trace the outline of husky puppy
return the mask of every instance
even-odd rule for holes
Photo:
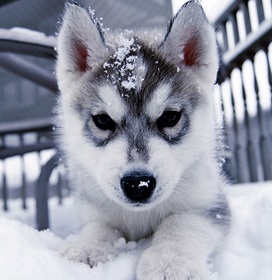
[[[68,4],[58,38],[57,78],[61,93],[59,106],[60,142],[66,158],[71,186],[75,190],[86,224],[79,235],[78,241],[68,245],[62,251],[71,259],[93,265],[107,261],[109,255],[117,255],[114,242],[121,237],[132,241],[152,236],[152,243],[140,256],[136,270],[136,279],[141,280],[204,280],[208,278],[207,261],[222,239],[227,228],[228,212],[222,189],[224,185],[214,154],[215,141],[212,87],[216,78],[218,66],[217,50],[214,30],[207,20],[200,4],[196,1],[190,1],[183,6],[171,22],[166,35],[162,37],[145,34],[134,34],[129,31],[113,35],[107,34],[93,15],[75,4]]]

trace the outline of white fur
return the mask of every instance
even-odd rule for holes
[[[99,86],[98,96],[100,97],[104,104],[99,108],[107,112],[109,116],[113,119],[118,122],[120,122],[124,116],[126,112],[126,108],[124,103],[120,96],[120,95],[114,87],[109,85],[105,85],[100,87]],[[102,112],[95,112],[94,110],[94,114],[97,114]]]
[[[70,180],[79,197],[79,204],[83,210],[83,215],[86,225],[75,241],[60,250],[73,260],[89,263],[92,267],[100,261],[106,262],[109,255],[117,254],[112,242],[123,236],[129,240],[137,240],[153,235],[152,245],[140,257],[136,272],[137,280],[207,280],[207,259],[223,236],[220,227],[200,213],[215,202],[220,191],[220,185],[224,184],[219,175],[217,165],[213,158],[213,144],[215,140],[211,92],[212,84],[215,78],[217,63],[214,33],[197,3],[192,2],[178,14],[173,24],[172,29],[161,49],[162,54],[170,61],[185,69],[191,82],[198,88],[204,103],[196,109],[190,120],[191,129],[180,144],[171,145],[159,137],[150,137],[147,142],[149,158],[145,163],[135,156],[133,162],[129,162],[127,157],[128,143],[125,135],[120,135],[104,146],[96,147],[84,134],[84,124],[80,116],[73,107],[76,97],[76,93],[84,91],[92,70],[87,68],[80,72],[75,65],[76,61],[72,52],[73,37],[79,38],[88,50],[87,64],[95,68],[109,50],[104,45],[95,25],[83,10],[73,5],[67,8],[58,43],[59,57],[57,65],[57,74],[62,95],[60,102],[60,119],[62,130],[61,143],[66,154]],[[137,207],[128,202],[120,187],[120,180],[127,172],[142,168],[155,176],[157,184],[150,202]],[[113,86],[105,84],[98,87],[98,95],[102,101],[98,107],[92,108],[94,115],[102,111],[110,115],[119,124],[128,111],[120,95]],[[161,84],[151,93],[152,97],[146,105],[145,110],[153,120],[159,117],[166,108],[177,105],[168,100],[171,88],[169,83]],[[191,33],[200,35],[201,52],[194,65],[186,66],[182,65],[182,50]],[[137,61],[143,67],[136,71],[140,84],[146,73],[144,61]]]
[[[142,58],[138,59],[137,58],[135,65],[135,75],[137,83],[135,84],[137,84],[136,88],[139,89],[141,88],[143,82],[146,75],[147,68]]]
[[[171,88],[169,84],[160,84],[154,92],[151,100],[146,106],[146,110],[151,118],[154,120],[161,116],[161,115],[164,111],[165,107],[166,109],[168,104],[167,100],[170,93],[171,92]],[[172,108],[175,109],[177,108]]]

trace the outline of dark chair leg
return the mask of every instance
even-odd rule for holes
[[[36,192],[36,219],[37,229],[40,230],[44,230],[49,228],[49,220],[48,199],[48,189],[49,179],[51,174],[53,170],[57,165],[58,161],[58,156],[56,153],[43,167],[41,171],[40,175],[37,181]]]

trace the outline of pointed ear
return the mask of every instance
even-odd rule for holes
[[[218,66],[218,61],[217,48],[214,30],[208,21],[200,4],[196,1],[193,0],[188,2],[181,8],[176,16],[172,21],[166,34],[164,42],[161,47],[163,54],[178,66],[182,65],[197,71],[203,69],[199,74],[203,74],[207,79],[209,75],[214,82]],[[208,70],[208,75],[206,75]]]
[[[78,75],[80,75],[94,67],[96,63],[100,62],[107,52],[107,48],[104,42],[103,34],[99,26],[86,10],[74,4],[67,4],[62,25],[59,32],[57,48],[58,52],[57,71],[58,78],[61,80],[60,76],[64,75],[65,76],[70,74],[76,79]]]

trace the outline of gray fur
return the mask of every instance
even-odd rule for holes
[[[148,158],[148,153],[145,139],[149,139],[153,135],[159,136],[163,138],[171,144],[178,144],[187,133],[190,126],[190,118],[189,118],[196,106],[201,105],[201,96],[194,84],[190,84],[186,73],[186,69],[181,69],[177,72],[177,66],[174,64],[165,60],[159,52],[147,46],[137,38],[135,37],[134,48],[138,51],[128,52],[121,62],[122,66],[130,55],[137,56],[137,60],[141,59],[146,63],[147,69],[141,88],[128,90],[122,86],[122,81],[126,80],[128,76],[133,75],[132,71],[127,71],[126,75],[120,75],[120,71],[116,70],[116,59],[110,57],[91,74],[87,84],[83,86],[85,90],[78,94],[74,107],[81,116],[83,121],[87,123],[91,118],[90,108],[95,104],[101,102],[97,94],[97,88],[106,81],[114,85],[129,110],[128,114],[118,126],[118,132],[106,139],[100,140],[85,126],[85,135],[98,146],[103,146],[115,139],[116,135],[124,134],[129,142],[128,157],[132,160],[131,151],[136,150],[146,162]],[[183,124],[181,125],[176,137],[170,138],[166,135],[158,131],[156,124],[153,120],[148,119],[148,116],[144,115],[145,105],[150,99],[157,85],[170,83],[172,89],[169,98],[175,100],[174,102],[178,103],[183,111]],[[104,67],[105,62],[109,67]]]

